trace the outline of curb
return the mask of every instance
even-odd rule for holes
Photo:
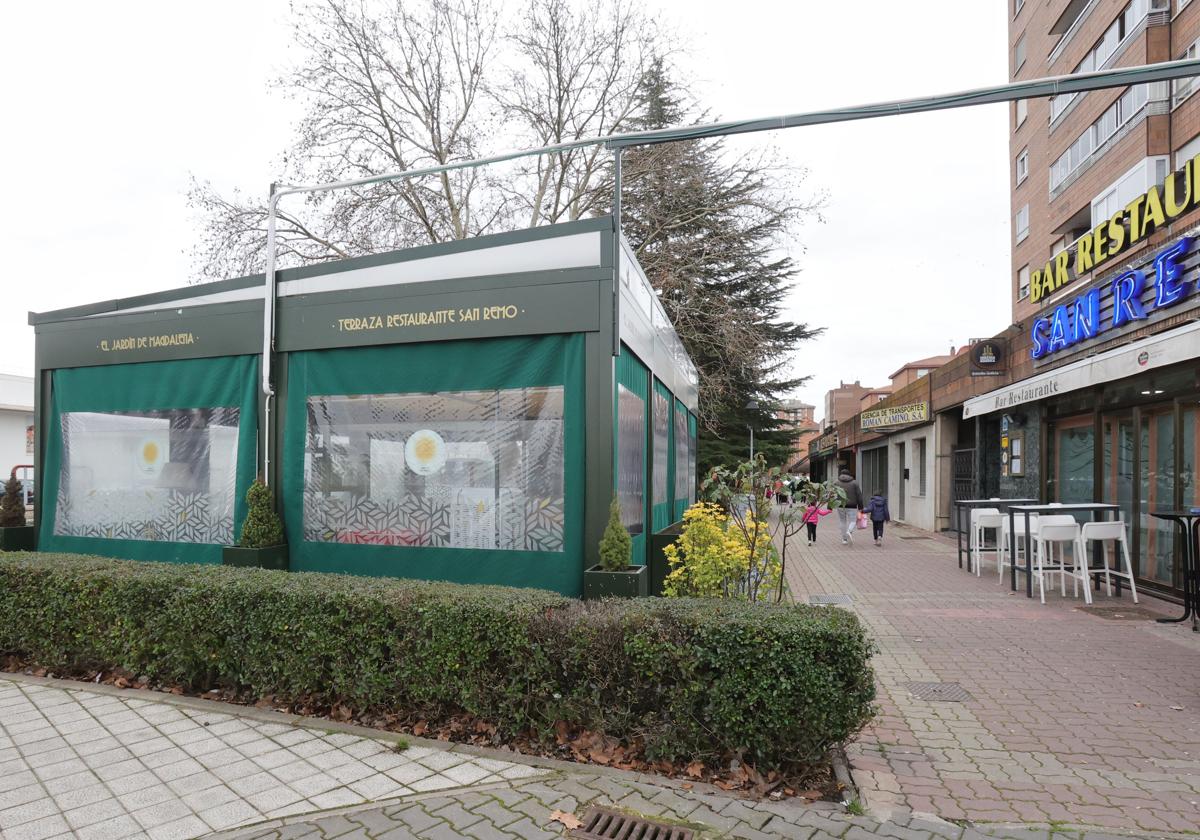
[[[857,801],[865,810],[868,806],[854,782],[848,760],[844,749],[840,746],[835,746],[829,752],[829,758],[836,779],[842,790],[842,806],[848,810],[851,803]]]

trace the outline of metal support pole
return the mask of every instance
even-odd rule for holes
[[[617,147],[613,149],[614,161],[614,190],[612,215],[613,219],[613,274],[614,278],[613,295],[613,342],[612,353],[614,357],[620,355],[620,318],[621,250],[622,186],[622,148]]]
[[[261,378],[261,388],[264,398],[262,473],[261,480],[269,486],[271,479],[270,472],[272,437],[272,428],[270,418],[271,404],[275,394],[272,382],[272,366],[275,340],[276,268],[276,225],[277,207],[280,196],[277,182],[270,185],[267,215],[267,232],[263,303],[263,348],[260,366]]]

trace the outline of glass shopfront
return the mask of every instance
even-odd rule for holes
[[[1137,577],[1144,584],[1159,590],[1179,592],[1182,585],[1179,554],[1174,525],[1150,515],[1156,510],[1200,506],[1195,476],[1196,455],[1200,442],[1197,414],[1200,409],[1200,384],[1193,364],[1106,384],[1049,404],[1045,429],[1044,498],[1065,503],[1098,500],[1118,504],[1126,524]]]

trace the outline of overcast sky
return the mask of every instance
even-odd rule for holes
[[[213,0],[197,5],[125,0],[117,4],[73,2],[11,4],[0,59],[5,95],[0,151],[6,175],[0,213],[5,302],[0,308],[0,372],[33,374],[33,332],[26,313],[181,286],[195,275],[190,256],[199,224],[185,203],[190,176],[264,195],[292,134],[298,106],[268,89],[268,81],[295,58],[289,51],[285,0]],[[814,377],[797,395],[820,408],[824,392],[842,380],[880,386],[902,362],[943,352],[971,337],[990,336],[1010,323],[1007,107],[996,105],[935,114],[873,120],[741,137],[736,144],[775,143],[789,160],[810,170],[806,187],[828,195],[824,223],[799,227],[794,248],[802,271],[793,301],[793,318],[825,329],[824,335],[800,348],[795,371]],[[893,0],[862,0],[853,4],[805,2],[657,0],[688,44],[680,65],[698,79],[702,104],[720,119],[765,116],[958,90],[1007,81],[1005,1],[955,3],[953,15],[926,15]]]

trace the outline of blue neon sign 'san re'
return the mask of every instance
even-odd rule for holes
[[[1145,273],[1139,270],[1131,270],[1118,275],[1107,288],[1113,296],[1113,314],[1110,320],[1102,321],[1100,317],[1101,288],[1092,289],[1066,304],[1058,305],[1050,315],[1036,320],[1031,328],[1032,357],[1036,359],[1067,348],[1081,341],[1094,338],[1106,329],[1119,327],[1147,317],[1141,298],[1146,282]],[[1197,284],[1182,283],[1183,268],[1178,263],[1188,252],[1193,242],[1192,237],[1183,237],[1175,243],[1159,252],[1154,259],[1154,309],[1165,308],[1184,300]]]

